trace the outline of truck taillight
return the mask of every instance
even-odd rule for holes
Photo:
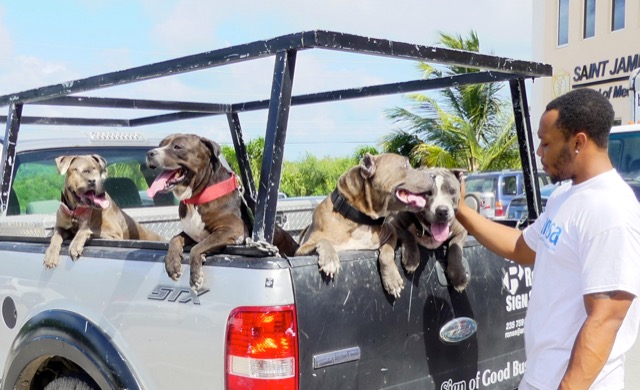
[[[269,307],[240,307],[233,310],[229,316],[227,325],[226,346],[226,390],[232,390],[254,389],[259,390],[298,390],[298,343],[295,305]]]
[[[500,216],[504,216],[504,209],[502,204],[500,201],[496,201],[495,204],[495,215],[496,217]]]

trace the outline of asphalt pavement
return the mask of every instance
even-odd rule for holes
[[[626,354],[625,369],[625,389],[629,390],[640,389],[640,369],[639,371],[640,363],[640,339],[636,341],[636,342],[630,351]]]

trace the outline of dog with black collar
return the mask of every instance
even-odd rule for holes
[[[332,279],[339,271],[340,263],[338,252],[358,249],[380,250],[379,259],[380,271],[384,288],[391,296],[398,297],[404,286],[404,282],[394,261],[397,236],[395,229],[386,219],[397,212],[404,211],[418,212],[422,210],[426,203],[426,192],[430,187],[428,175],[411,167],[409,161],[406,157],[391,153],[387,153],[375,156],[366,154],[358,165],[351,168],[340,177],[335,191],[318,205],[313,213],[312,222],[301,234],[300,245],[295,255],[308,255],[317,253],[320,270]]]

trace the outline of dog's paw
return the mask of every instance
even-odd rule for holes
[[[420,251],[417,244],[403,243],[401,252],[402,265],[407,273],[411,274],[414,273],[420,264]]]
[[[393,269],[391,272],[382,273],[382,278],[383,286],[387,293],[395,297],[395,298],[399,298],[400,294],[403,289],[405,284],[403,279],[396,268],[394,273]]]
[[[190,282],[190,286],[194,291],[198,291],[199,290],[203,287],[204,283],[204,273],[201,269],[200,271],[194,274],[193,272],[191,273]]]
[[[467,286],[468,282],[468,275],[465,270],[452,270],[450,266],[447,270],[447,275],[450,282],[453,286],[456,291],[460,292],[464,291]]]
[[[318,263],[321,271],[326,274],[329,278],[333,278],[340,270],[340,263],[339,258],[337,254],[333,255],[323,255],[319,256]]]
[[[59,260],[59,253],[54,250],[50,247],[45,253],[45,255],[43,263],[45,267],[45,268],[50,269],[56,268],[58,264]]]
[[[181,263],[182,258],[180,254],[175,255],[167,254],[165,261],[165,267],[167,274],[171,279],[175,281],[179,280],[182,274]]]
[[[72,242],[69,248],[69,254],[72,259],[72,260],[76,261],[82,254],[85,246],[76,242]]]
[[[193,258],[191,261],[190,285],[193,291],[198,291],[203,287],[204,283],[204,273],[202,269],[202,263],[205,261],[206,257],[205,255],[195,256],[200,260],[194,262]]]
[[[182,276],[182,256],[181,251],[170,250],[173,248],[169,248],[169,251],[164,259],[164,268],[167,272],[167,276],[176,281]]]
[[[418,250],[410,250],[403,246],[402,251],[402,256],[401,254],[402,262],[403,266],[407,273],[411,274],[414,273],[420,264],[420,255]]]

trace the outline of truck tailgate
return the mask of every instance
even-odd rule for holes
[[[292,259],[292,277],[298,316],[300,352],[300,389],[440,389],[444,390],[489,389],[516,389],[524,371],[525,363],[523,328],[532,269],[524,268],[496,256],[469,237],[464,253],[469,262],[470,284],[462,294],[444,284],[441,262],[442,254],[423,250],[421,264],[414,276],[402,272],[406,285],[399,299],[393,299],[384,292],[378,270],[376,251],[354,251],[341,254],[341,271],[334,280],[328,280],[318,272],[316,257],[300,257]],[[440,328],[455,317],[468,317],[477,321],[477,333],[460,343],[446,343],[439,338]]]

